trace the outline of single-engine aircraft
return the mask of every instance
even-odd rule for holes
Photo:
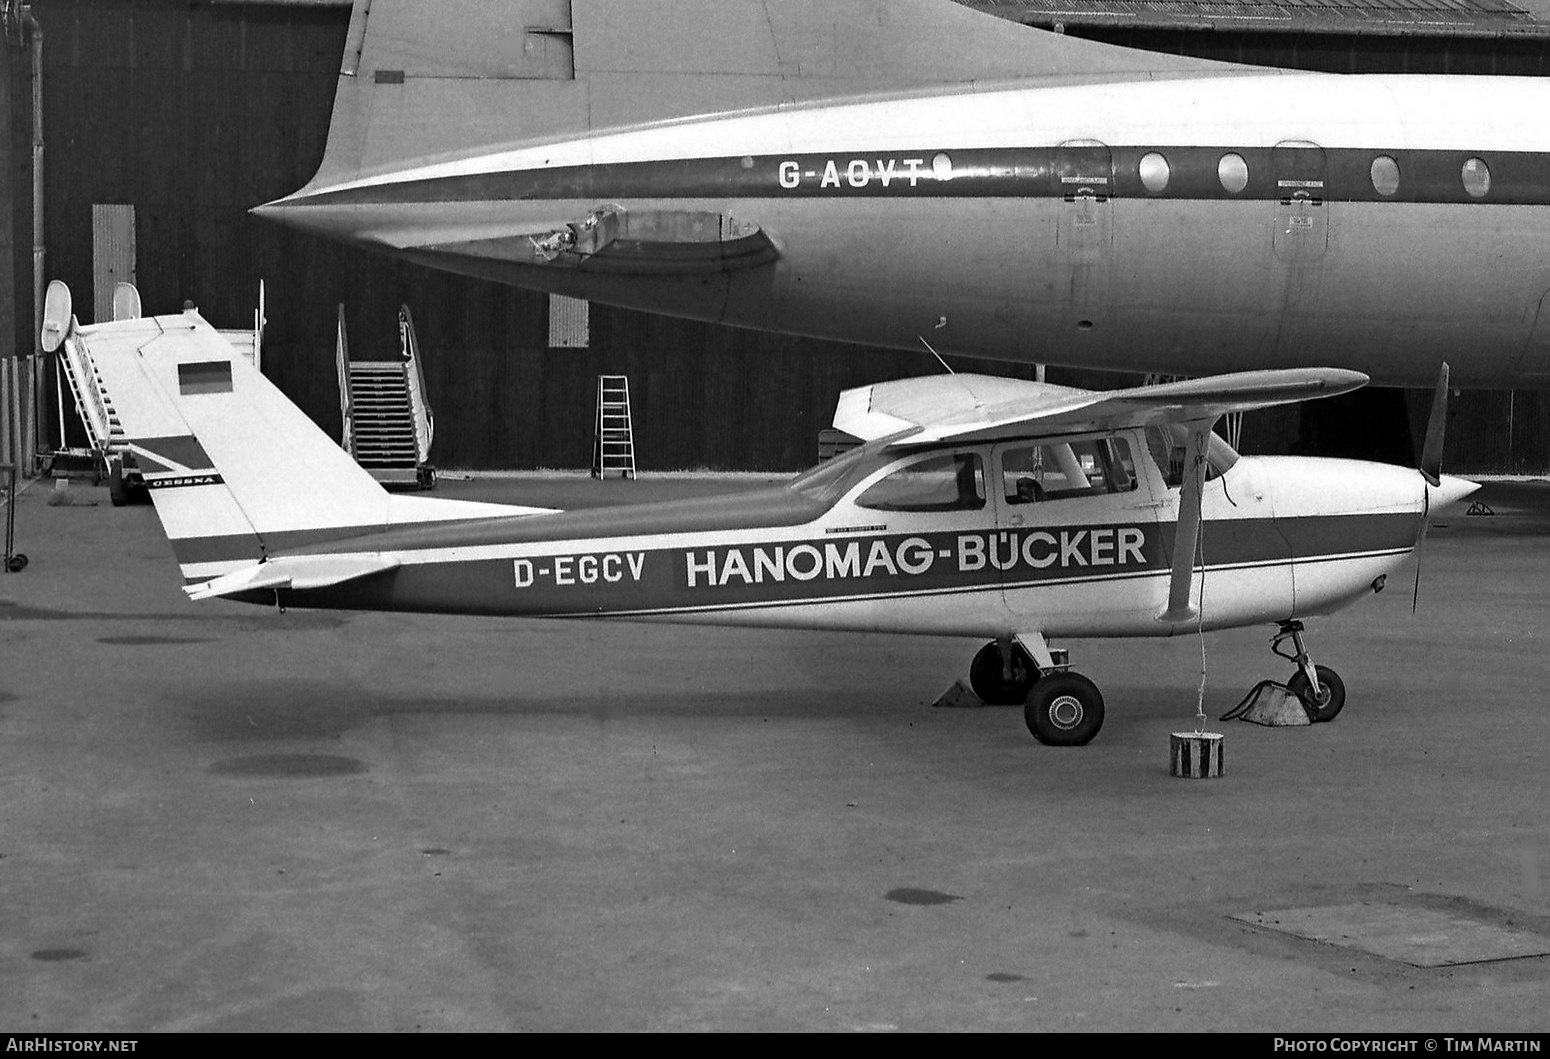
[[[924,335],[943,353],[1181,375],[1325,364],[1361,370],[1381,384],[1430,385],[1439,361],[1452,358],[1455,384],[1509,386],[1550,380],[1550,78],[1463,75],[1330,75],[1243,66],[1105,45],[1027,27],[941,0],[355,0],[322,165],[306,187],[257,209],[262,216],[441,269],[638,309],[740,326],[911,350]]]
[[[1210,430],[1222,414],[1346,392],[1367,380],[1340,368],[1260,371],[1104,392],[963,373],[886,382],[843,393],[833,422],[865,443],[776,487],[729,496],[568,512],[389,494],[211,328],[195,311],[81,327],[70,314],[69,292],[57,281],[49,290],[43,346],[83,345],[112,400],[192,596],[299,607],[579,618],[937,634],[985,639],[969,670],[972,687],[987,703],[1024,703],[1028,729],[1045,744],[1085,744],[1104,721],[1104,697],[1048,640],[1057,637],[1141,637],[1273,622],[1296,647],[1290,687],[1320,720],[1332,718],[1345,703],[1339,675],[1308,658],[1300,621],[1376,592],[1417,546],[1431,508],[1466,496],[1476,484],[1439,473],[1447,377],[1440,380],[1420,470],[1340,459],[1240,456]]]

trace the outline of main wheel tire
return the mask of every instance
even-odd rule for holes
[[[969,675],[971,688],[986,705],[1017,705],[1023,703],[1040,675],[1039,669],[1022,646],[1014,642],[1012,646],[1011,683],[1007,682],[1004,675],[1001,652],[998,643],[992,642],[981,648],[971,663]]]
[[[124,479],[122,461],[118,457],[109,461],[108,480],[108,488],[111,505],[117,507],[126,505],[128,501],[128,496]]]
[[[1331,721],[1344,707],[1346,691],[1342,680],[1336,672],[1322,665],[1315,665],[1322,695],[1314,695],[1305,673],[1300,668],[1287,683],[1288,688],[1309,709],[1313,723]]]
[[[1025,705],[1025,720],[1030,731],[1037,740],[1047,745],[1064,746],[1084,745],[1097,735],[1104,720],[1104,702],[1102,694],[1093,682],[1080,674],[1067,672],[1047,675],[1034,684]]]

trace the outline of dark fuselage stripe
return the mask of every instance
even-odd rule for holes
[[[997,584],[976,584],[943,589],[863,593],[841,596],[819,596],[790,600],[764,600],[738,604],[694,606],[601,612],[620,617],[722,612],[755,609],[775,609],[810,605],[958,595],[997,589]],[[1123,574],[1062,578],[1039,581],[1002,582],[999,587],[1001,591],[1097,584],[1166,577],[1167,571],[1153,569]],[[1286,564],[1289,560],[1233,564],[1213,564],[1195,569],[1206,577],[1250,569],[1263,569]],[[1352,561],[1403,555],[1411,549],[1406,548],[1336,556],[1323,556],[1298,561],[1324,563]],[[557,612],[534,617],[584,617],[591,613]]]
[[[346,583],[323,590],[298,594],[282,590],[279,601],[286,605],[332,609],[389,610],[404,608],[441,612],[548,618],[608,617],[612,618],[667,617],[678,615],[787,610],[806,606],[949,597],[977,593],[1085,586],[1150,579],[1159,581],[1159,592],[1168,572],[1164,569],[1152,568],[1128,573],[1054,578],[1034,581],[990,581],[916,589],[887,589],[839,594],[815,594],[784,598],[761,596],[731,602],[655,605],[637,596],[636,602],[607,605],[585,603],[570,607],[524,609],[489,593],[490,578],[478,579],[485,595],[475,596],[459,592],[428,596],[387,581]],[[1297,559],[1297,563],[1337,563],[1403,556],[1410,548]],[[1196,570],[1209,586],[1211,577],[1239,571],[1285,565],[1291,560],[1275,562],[1212,564]],[[455,562],[420,568],[419,575],[454,576]],[[274,592],[266,591],[235,597],[267,605],[277,601]]]
[[[1141,145],[1064,149],[1046,147],[832,153],[644,161],[450,176],[367,185],[295,197],[280,206],[572,200],[661,199],[898,198],[1117,198],[1122,199],[1382,202],[1550,205],[1550,154],[1533,152],[1343,148],[1339,149]],[[1224,185],[1219,168],[1228,153],[1244,160],[1247,182],[1237,191]],[[1149,188],[1142,178],[1142,159],[1152,154],[1166,161],[1167,182]],[[1375,187],[1373,162],[1381,157],[1394,161],[1395,186]],[[1489,180],[1471,180],[1479,195],[1465,188],[1464,168],[1474,158],[1485,164],[1470,171]]]
[[[1067,585],[1166,574],[1173,545],[1174,524],[1141,523],[983,529],[949,529],[836,538],[797,535],[736,543],[723,540],[632,547],[621,540],[576,541],[572,552],[515,548],[507,555],[470,556],[441,548],[423,552],[388,573],[294,595],[298,605],[522,615],[613,614],[795,605],[847,599]],[[1207,569],[1243,569],[1399,555],[1413,547],[1419,523],[1416,513],[1395,515],[1223,520],[1205,524]]]

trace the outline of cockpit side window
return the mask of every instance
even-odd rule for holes
[[[1162,473],[1167,487],[1174,488],[1181,486],[1185,469],[1184,465],[1188,438],[1188,428],[1182,423],[1149,426],[1145,434],[1150,453]],[[1237,452],[1223,439],[1213,433],[1208,441],[1206,455],[1207,464],[1206,481],[1213,480],[1230,469],[1239,457]]]
[[[1137,489],[1137,478],[1129,444],[1120,436],[1072,441],[1052,441],[1011,446],[1003,450],[1001,456],[1002,483],[1006,502],[1012,505],[1072,497],[1097,496]]]
[[[857,506],[874,510],[936,512],[982,509],[985,505],[986,492],[983,462],[976,452],[944,454],[909,463],[882,478],[866,489],[856,500]]]

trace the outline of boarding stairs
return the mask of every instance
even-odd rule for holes
[[[433,435],[433,417],[426,400],[422,371],[412,321],[407,305],[399,308],[400,354],[396,359],[371,361],[350,359],[343,304],[338,315],[337,360],[341,396],[343,431],[342,443],[359,465],[387,488],[428,489],[434,484],[434,469],[429,463],[429,450]]]
[[[591,473],[594,478],[603,479],[611,472],[619,472],[622,477],[634,480],[636,475],[631,408],[627,375],[599,375],[598,380],[593,457]]]
[[[66,437],[64,395],[67,388],[88,441],[86,449],[61,448],[48,456],[48,473],[53,476],[81,473],[89,473],[95,483],[107,477],[114,506],[126,502],[126,490],[140,483],[140,475],[130,452],[110,393],[91,355],[89,337],[76,331],[74,340],[60,344],[55,362],[58,399],[59,437]],[[264,283],[260,281],[257,306],[252,329],[219,330],[235,350],[257,368],[261,367],[263,331],[266,322]],[[134,285],[120,282],[114,291],[112,320],[137,319],[143,315],[140,297]],[[48,295],[68,306],[69,292],[60,284],[60,293]],[[185,303],[185,311],[194,309],[191,303]]]

